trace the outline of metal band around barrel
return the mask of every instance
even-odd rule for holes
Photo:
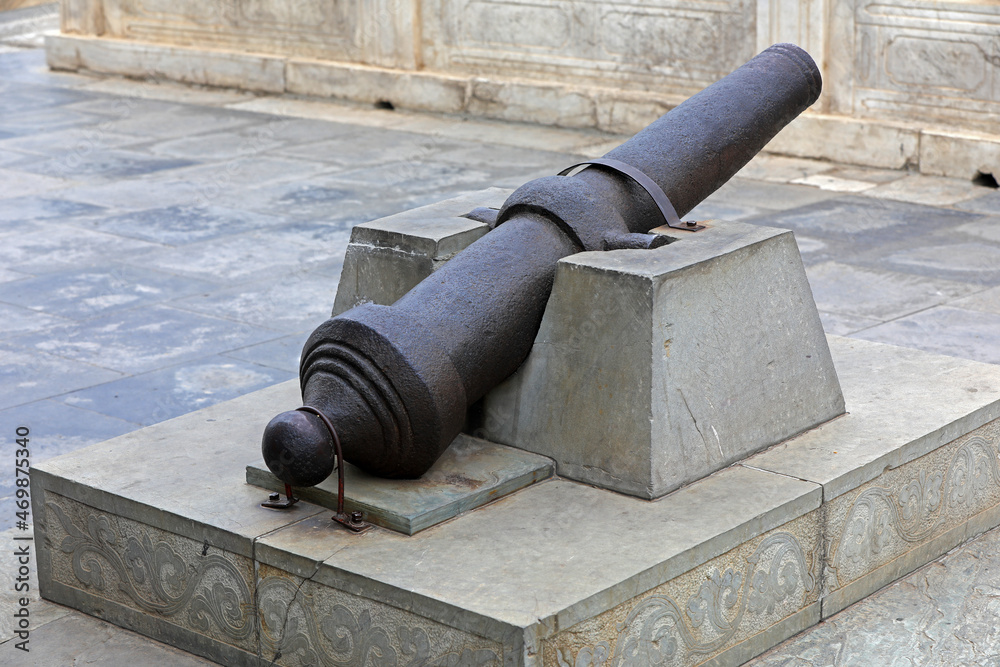
[[[653,200],[660,212],[667,226],[673,229],[688,231],[698,231],[706,227],[695,222],[682,222],[668,198],[661,188],[649,177],[645,173],[633,166],[620,161],[608,158],[596,158],[577,163],[561,171],[558,175],[565,176],[578,167],[583,166],[602,166],[627,176],[645,190]]]

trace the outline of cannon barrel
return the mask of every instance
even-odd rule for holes
[[[363,304],[326,321],[307,340],[301,357],[300,378],[304,403],[325,413],[339,436],[346,460],[377,476],[407,478],[421,476],[460,432],[469,406],[514,372],[530,352],[553,283],[558,259],[579,251],[634,247],[653,248],[671,239],[647,233],[664,222],[661,211],[647,191],[618,172],[596,166],[572,176],[552,176],[531,181],[514,192],[501,209],[495,227],[390,306]],[[604,157],[639,169],[660,187],[682,216],[726,182],[789,122],[819,98],[822,77],[809,55],[792,44],[772,46],[729,75],[679,105]],[[262,447],[266,464],[278,478],[295,486],[311,486],[325,479],[333,470],[333,439],[317,416],[294,410],[276,416],[265,430]]]

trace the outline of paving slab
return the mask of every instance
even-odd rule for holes
[[[18,196],[4,200],[3,206],[0,210],[0,222],[4,223],[0,234],[26,231],[32,227],[23,223],[49,219],[57,219],[63,221],[73,218],[98,215],[107,210],[101,206],[61,199],[56,196],[41,196]]]
[[[61,617],[52,620],[33,630],[29,644],[30,654],[24,655],[15,648],[17,642],[13,641],[0,645],[0,665],[26,665],[25,658],[35,665],[78,665],[89,664],[112,665],[134,664],[155,665],[170,665],[174,667],[204,667],[216,664],[163,643],[153,641],[148,638],[88,615],[64,613]]]
[[[99,232],[82,229],[47,221],[33,225],[33,229],[21,233],[6,235],[0,245],[0,261],[9,268],[29,273],[50,273],[91,266],[106,261],[108,257],[118,257],[130,253],[162,247],[156,244]]]
[[[0,177],[5,183],[5,188],[0,194],[0,198],[43,193],[57,190],[71,184],[67,180],[50,176],[28,173],[18,170],[3,168],[0,171]],[[36,159],[27,156],[22,160],[29,161]]]
[[[4,361],[0,368],[0,408],[17,406],[82,388],[92,386],[122,377],[121,373],[87,363],[71,360],[34,349],[0,342],[0,357]]]
[[[50,328],[43,334],[31,334],[9,339],[12,344],[126,373],[139,373],[184,361],[191,361],[211,354],[279,337],[276,333],[261,328],[155,304],[149,308],[114,312],[81,323],[67,324]]]
[[[914,247],[896,250],[886,249],[881,260],[892,268],[918,274],[961,281],[984,287],[1000,284],[1000,243],[958,243],[953,236],[950,240],[934,238],[921,247]]]
[[[311,245],[295,239],[282,228],[268,231],[261,229],[222,238],[191,243],[178,247],[154,247],[144,252],[131,253],[126,259],[129,264],[154,268],[160,271],[178,274],[220,284],[259,281],[269,276],[288,274],[294,271],[314,269],[319,265],[341,260],[349,233],[346,229],[329,230],[324,243]]]
[[[170,304],[175,307],[283,332],[292,333],[314,329],[329,317],[337,288],[337,280],[326,274],[300,271],[226,288],[203,289],[199,294],[174,300]]]
[[[279,370],[220,356],[209,356],[176,366],[140,374],[65,394],[55,399],[63,403],[144,426],[167,420],[296,377],[297,373]]]
[[[861,317],[884,322],[981,291],[981,287],[962,282],[950,281],[890,271],[867,268],[829,261],[807,267],[807,272],[817,306],[822,311],[848,316]]]
[[[121,236],[167,245],[174,246],[231,235],[246,231],[282,224],[286,221],[282,218],[211,206],[176,205],[101,217],[81,223],[96,229]]]
[[[149,140],[140,136],[122,134],[108,130],[103,123],[95,127],[73,128],[51,132],[44,132],[13,137],[0,142],[0,150],[14,150],[30,154],[46,155],[52,157],[61,157],[67,154],[84,155],[113,148],[127,147],[145,142]],[[20,107],[17,112],[24,112]]]
[[[50,315],[26,308],[8,304],[0,303],[0,339],[10,338],[17,335],[50,328],[67,322],[66,318]]]
[[[1000,365],[1000,313],[984,313],[948,306],[937,306],[892,321],[878,324],[857,333],[855,337],[873,341],[894,344],[936,353]]]
[[[712,202],[735,203],[771,210],[784,210],[797,208],[832,198],[836,193],[824,191],[814,187],[781,183],[772,183],[736,178],[721,187],[711,197]]]
[[[994,214],[1000,210],[1000,192],[995,189],[987,188],[982,188],[977,191],[976,196],[957,203],[955,208],[988,214]]]
[[[299,360],[310,330],[287,336],[263,343],[248,346],[227,352],[224,356],[249,362],[268,367],[286,371],[297,375],[299,368]]]
[[[868,244],[897,240],[904,229],[907,237],[931,232],[940,229],[953,230],[955,226],[976,220],[974,213],[921,205],[910,202],[900,202],[875,199],[854,195],[840,195],[820,202],[810,203],[775,214],[766,214],[758,218],[762,224],[789,228],[797,232],[820,238],[838,239],[854,237]]]
[[[914,174],[879,186],[866,193],[873,197],[899,200],[937,206],[949,206],[982,195],[985,188],[962,179],[949,179]]]
[[[117,311],[154,304],[212,289],[215,285],[203,281],[127,265],[108,264],[77,270],[48,273],[35,277],[22,276],[22,280],[0,285],[0,301],[56,316],[81,321]]]

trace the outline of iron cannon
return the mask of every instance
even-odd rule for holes
[[[332,473],[339,449],[344,459],[376,476],[415,479],[426,471],[461,431],[468,407],[517,370],[531,349],[552,287],[558,260],[574,253],[625,248],[654,248],[671,242],[671,235],[651,234],[650,230],[666,223],[678,229],[677,234],[697,233],[698,223],[682,223],[679,219],[732,177],[784,127],[819,97],[822,77],[810,56],[796,45],[778,44],[765,50],[737,70],[680,104],[632,138],[574,175],[555,175],[534,180],[517,189],[498,212],[494,228],[390,306],[363,304],[323,322],[307,340],[301,357],[300,380],[305,408],[280,414],[266,426],[262,445],[264,460],[272,472],[288,486],[313,486]]]

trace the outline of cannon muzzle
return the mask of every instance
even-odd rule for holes
[[[322,412],[337,431],[345,459],[373,475],[412,479],[426,472],[461,430],[468,407],[513,373],[529,354],[553,283],[558,260],[579,251],[637,247],[651,248],[669,242],[671,238],[647,233],[664,222],[662,207],[639,182],[606,165],[593,165],[574,176],[553,176],[531,181],[514,192],[501,209],[496,226],[389,307],[365,303],[326,321],[307,340],[301,357],[300,378],[304,403]],[[795,45],[779,44],[769,48],[731,74],[692,97],[604,156],[610,165],[618,164],[649,178],[672,204],[678,215],[684,215],[732,177],[785,126],[820,96],[821,76],[811,57]],[[265,463],[281,480],[296,486],[314,486],[333,470],[331,435],[313,415],[282,413],[267,426],[262,440]]]

